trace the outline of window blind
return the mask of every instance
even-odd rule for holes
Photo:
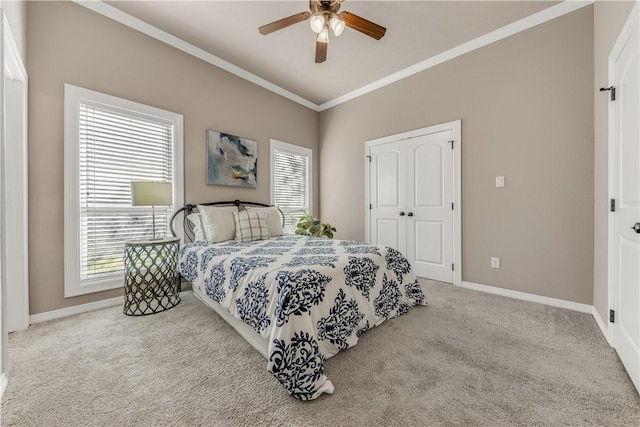
[[[132,207],[130,183],[134,180],[149,181],[173,181],[173,123],[157,118],[110,106],[81,101],[79,107],[79,137],[80,262],[80,274],[82,280],[97,278],[120,272],[123,268],[123,242],[130,240],[151,238],[152,212],[150,207]],[[172,208],[163,206],[156,208],[156,227],[161,231],[166,232]]]
[[[274,204],[280,208],[284,215],[285,219],[284,229],[285,233],[294,233],[298,221],[301,216],[309,211],[309,157],[305,155],[277,148],[274,150],[273,169],[273,176],[274,184],[273,193]]]

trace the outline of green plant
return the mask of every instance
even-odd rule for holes
[[[319,219],[312,216],[308,214],[304,214],[299,220],[294,234],[310,236],[319,237],[323,236],[332,239],[336,230],[336,228],[327,223],[322,223]]]

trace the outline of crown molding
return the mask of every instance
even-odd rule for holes
[[[346,94],[319,105],[268,81],[250,72],[141,20],[99,0],[71,0],[76,3],[93,11],[156,39],[204,61],[317,112],[321,112],[366,94],[467,53],[577,10],[589,5],[593,4],[594,0],[567,0],[481,36],[401,70]]]
[[[204,61],[277,94],[315,111],[318,111],[318,105],[306,99],[268,81],[254,74],[173,35],[152,25],[147,23],[100,0],[95,1],[91,0],[71,0],[75,3],[140,32],[167,44]]]
[[[351,92],[319,105],[318,111],[323,111],[381,88],[395,82],[465,54],[533,27],[592,4],[594,0],[565,0],[565,1],[476,38],[415,64]]]

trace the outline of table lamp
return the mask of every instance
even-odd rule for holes
[[[145,181],[131,181],[131,192],[132,206],[152,206],[153,220],[153,233],[152,240],[156,240],[155,219],[155,206],[168,206],[172,205],[172,184],[169,182]]]

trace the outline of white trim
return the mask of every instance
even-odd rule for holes
[[[454,181],[453,185],[454,189],[454,223],[453,227],[454,263],[453,284],[457,286],[461,286],[462,278],[462,209],[463,208],[462,201],[461,189],[462,177],[461,154],[462,143],[461,126],[461,120],[451,122],[453,130],[454,150]]]
[[[315,111],[318,111],[318,106],[314,103],[266,80],[221,58],[191,44],[158,28],[120,10],[101,1],[94,1],[72,0],[76,3],[113,20],[167,44],[226,71],[248,81]]]
[[[3,10],[2,14],[3,24],[4,42],[8,43],[9,49],[4,52],[10,54],[9,58],[5,57],[5,78],[23,81],[27,78],[27,73],[16,43],[12,33],[6,16]]]
[[[370,170],[367,157],[371,155],[371,148],[375,146],[400,140],[421,136],[427,134],[450,130],[453,132],[454,147],[453,184],[454,215],[453,234],[453,261],[455,268],[453,275],[453,285],[460,286],[462,278],[462,234],[461,230],[462,214],[461,181],[461,147],[462,143],[461,132],[461,120],[456,120],[409,131],[398,134],[386,136],[365,142],[365,180],[365,240],[370,243],[370,215],[369,204],[371,203],[369,191],[370,179]]]
[[[4,11],[0,9],[1,17],[0,22],[0,53],[0,102],[2,102],[2,106],[0,114],[0,235],[4,235],[4,230],[6,229],[5,206],[5,176],[4,172],[5,146],[5,134],[4,129],[5,117],[4,110],[5,76],[4,33],[5,35],[4,27],[7,26]],[[8,306],[7,299],[6,251],[2,249],[2,245],[0,245],[0,373],[4,379],[8,370],[8,339],[7,318],[6,311]]]
[[[607,341],[610,346],[613,346],[611,335],[609,331],[609,323],[604,321],[595,307],[592,307],[592,315],[597,324],[601,331],[604,337]]]
[[[593,0],[585,1],[565,1],[536,13],[469,41],[408,67],[358,89],[319,105],[317,111],[323,111],[373,91],[440,64],[523,31],[571,12],[592,4]]]
[[[184,185],[183,166],[183,116],[180,114],[83,88],[65,83],[64,104],[64,229],[64,269],[65,273],[64,288],[64,294],[65,298],[117,288],[122,286],[124,274],[114,275],[105,278],[90,280],[80,280],[80,233],[78,225],[80,220],[79,193],[79,105],[82,99],[130,111],[134,114],[153,117],[173,124],[174,150],[174,160],[173,165],[174,171],[173,188],[175,196],[173,207],[174,211],[183,206],[183,189]]]
[[[274,176],[273,172],[274,168],[274,160],[275,158],[274,153],[276,149],[282,151],[287,151],[294,154],[308,157],[308,186],[307,190],[309,199],[308,204],[308,213],[313,215],[313,200],[314,196],[313,191],[313,150],[309,148],[292,144],[271,138],[270,141],[270,203],[275,206],[274,193]]]
[[[124,305],[124,296],[121,296],[112,298],[105,299],[89,303],[76,305],[61,309],[54,310],[33,315],[30,316],[30,323],[33,324],[49,321],[97,310],[116,306],[120,305]],[[181,299],[185,294],[193,292],[190,290],[185,291],[181,291],[180,295]]]
[[[50,311],[36,314],[30,316],[30,323],[33,324],[62,318],[95,310],[111,307],[124,304],[124,296],[101,300],[89,303],[72,306],[65,308]]]
[[[12,116],[8,122],[18,126],[10,126],[7,122],[3,128],[3,135],[8,138],[5,143],[3,158],[5,158],[4,171],[5,186],[11,183],[11,189],[5,193],[4,211],[6,226],[11,225],[5,232],[6,240],[11,242],[11,250],[7,251],[5,270],[7,281],[6,295],[11,304],[5,307],[8,333],[28,329],[29,307],[28,205],[28,139],[27,134],[28,106],[28,76],[5,14],[2,12],[4,44],[4,83],[3,100],[5,107],[11,107],[6,111],[21,112]],[[7,163],[5,159],[13,159]]]
[[[593,306],[591,305],[553,298],[517,291],[496,287],[490,286],[464,281],[461,282],[461,287],[483,292],[507,297],[546,305],[586,313],[592,314]]]
[[[323,111],[363,95],[447,61],[538,25],[592,4],[594,0],[577,1],[567,0],[479,37],[401,70],[381,79],[319,105],[291,92],[183,40],[101,1],[73,0],[74,2],[95,12],[158,40],[275,93],[317,112]]]
[[[604,321],[594,306],[580,303],[548,297],[512,290],[463,281],[460,287],[473,290],[487,293],[541,304],[579,312],[591,314],[607,342],[611,347],[613,345],[607,322]]]
[[[2,373],[2,374],[0,377],[0,397],[1,399],[5,391],[8,384],[8,379],[6,373]]]

